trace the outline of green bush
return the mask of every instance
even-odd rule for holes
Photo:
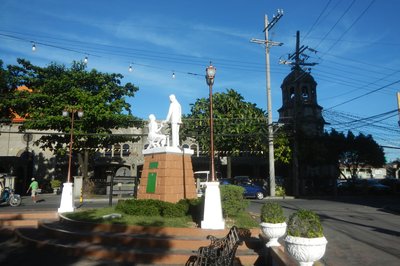
[[[54,179],[50,181],[51,186],[53,189],[58,188],[62,187],[61,186],[61,181],[56,179]]]
[[[237,216],[241,212],[245,211],[249,204],[249,202],[243,198],[244,188],[240,187],[241,186],[229,185],[222,185],[220,187],[221,199],[222,209],[224,217],[233,217]]]
[[[285,196],[285,188],[282,186],[276,185],[275,190],[275,195],[278,196],[283,196],[281,197]]]
[[[182,217],[186,215],[185,207],[183,205],[179,204],[176,203],[176,204],[168,202],[162,202],[164,203],[161,210],[161,215],[164,217]]]
[[[301,209],[289,216],[289,220],[287,226],[287,234],[291,236],[309,238],[314,238],[323,237],[323,229],[318,215],[312,211],[308,210]]]
[[[177,203],[163,202],[165,201],[150,199],[144,199],[142,200],[124,200],[118,201],[118,204],[116,206],[116,210],[117,210],[130,215],[141,216],[152,216],[175,217],[182,217],[188,215],[194,215],[190,212],[200,211],[197,207],[200,203],[200,201],[196,199],[192,200],[187,199],[181,200]]]
[[[275,202],[267,202],[262,206],[261,210],[261,214],[260,219],[261,217],[261,222],[268,223],[282,223],[286,221],[286,217],[284,216],[283,209],[280,204],[279,204]]]
[[[123,201],[119,201],[116,207],[115,206],[116,210],[117,210],[130,215],[141,216],[160,216],[160,211],[159,204],[151,201],[145,200],[125,200]]]
[[[189,199],[184,199],[180,200],[177,204],[183,208],[185,209],[185,213],[193,218],[191,219],[199,224],[202,221],[203,217],[204,202],[204,198],[202,196],[201,198]]]

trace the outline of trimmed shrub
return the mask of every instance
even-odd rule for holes
[[[284,197],[286,195],[285,190],[286,189],[282,186],[276,185],[275,191],[275,195],[277,196],[281,196]]]
[[[323,236],[323,228],[319,217],[316,213],[312,212],[314,211],[301,209],[291,215],[288,222],[287,227],[287,234],[291,236],[309,238],[317,238]]]
[[[186,215],[193,215],[193,213],[200,211],[198,207],[200,205],[201,201],[197,199],[185,199],[181,200],[177,203],[164,202],[160,200],[148,199],[138,200],[133,199],[129,200],[120,200],[115,208],[120,211],[127,214],[131,215],[142,216],[152,216],[175,217],[183,217]]]
[[[182,208],[182,205],[166,202],[164,202],[164,205],[162,209],[162,213],[161,213],[163,217],[183,217],[186,215],[185,208]]]
[[[244,211],[245,211],[249,204],[249,202],[243,198],[244,188],[240,187],[241,186],[229,185],[222,185],[220,187],[221,199],[222,209],[224,217],[234,217],[240,213]]]
[[[267,202],[262,206],[261,210],[261,214],[260,219],[261,217],[261,222],[270,223],[282,223],[286,221],[286,217],[284,215],[281,205],[275,202]]]
[[[160,216],[160,211],[159,204],[145,200],[126,200],[122,201],[118,201],[118,203],[115,209],[127,214],[131,215],[142,216]]]

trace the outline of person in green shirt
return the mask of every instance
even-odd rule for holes
[[[31,182],[27,191],[28,194],[29,190],[31,190],[31,197],[34,203],[38,202],[37,201],[36,197],[39,186],[38,182],[34,179],[36,178],[32,178],[31,181],[33,182]]]

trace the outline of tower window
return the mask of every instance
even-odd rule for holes
[[[128,157],[130,154],[130,146],[127,144],[123,144],[122,149],[122,156],[124,157]]]
[[[114,147],[114,157],[121,157],[121,145],[119,144],[115,144]]]
[[[305,86],[303,88],[302,86],[302,91],[301,95],[303,100],[307,101],[309,98],[308,88]]]
[[[295,97],[295,92],[294,87],[291,87],[290,90],[290,99],[294,99]]]

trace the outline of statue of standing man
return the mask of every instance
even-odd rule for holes
[[[181,107],[174,94],[169,95],[170,103],[168,114],[166,120],[163,122],[169,122],[171,123],[172,135],[172,146],[174,147],[178,147],[179,145],[179,129],[181,122],[182,124],[181,117],[182,114]]]

